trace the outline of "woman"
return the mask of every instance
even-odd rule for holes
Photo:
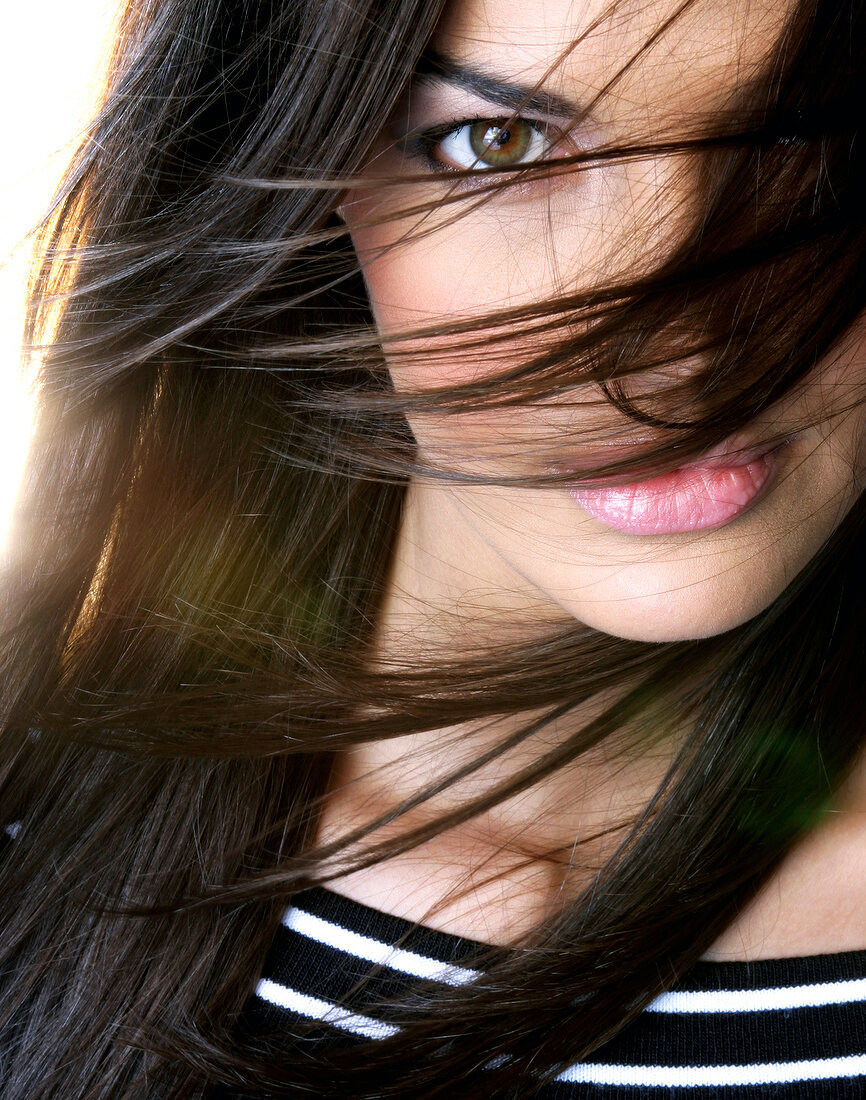
[[[863,151],[856,131],[866,14],[858,0],[654,0],[650,3],[377,0],[236,5],[214,0],[151,0],[125,13],[105,103],[47,221],[29,331],[45,348],[40,417],[6,590],[3,769],[3,1097],[432,1096],[859,1096],[866,1087],[862,733],[863,612]]]

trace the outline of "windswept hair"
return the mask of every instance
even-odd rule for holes
[[[527,334],[525,354],[465,386],[399,395],[391,388],[355,254],[336,209],[351,188],[369,186],[373,145],[422,63],[442,6],[439,0],[130,0],[120,25],[105,99],[44,223],[28,327],[29,346],[42,349],[39,417],[3,590],[1,820],[17,834],[1,853],[2,1100],[204,1097],[216,1082],[275,1094],[396,1098],[523,1096],[609,1038],[704,953],[822,811],[862,744],[866,545],[859,503],[785,592],[756,618],[719,638],[663,644],[622,641],[575,623],[418,668],[377,667],[369,658],[406,484],[423,467],[405,416],[572,399],[588,383],[654,444],[586,474],[594,478],[672,468],[738,430],[798,386],[838,346],[866,304],[866,153],[857,129],[866,91],[866,16],[862,0],[801,0],[762,72],[749,78],[713,122],[661,145],[649,135],[557,162],[497,172],[470,193],[442,190],[439,215],[455,216],[535,173],[592,171],[607,158],[676,157],[695,175],[697,213],[673,249],[642,274],[426,331],[427,347],[485,353]],[[346,840],[361,865],[416,846],[605,745],[626,753],[676,729],[678,749],[656,793],[638,815],[612,828],[611,854],[584,894],[550,924],[492,960],[479,981],[401,1005],[402,1031],[357,1053],[330,1048],[320,1062],[251,1045],[235,1026],[289,896],[332,875],[341,845],[314,846],[316,826],[335,760],[361,742],[526,712],[533,719],[492,751],[502,754],[596,698],[614,699],[488,793],[431,824],[378,840],[374,821]],[[650,370],[664,382],[637,401],[627,380]],[[545,487],[558,476],[538,469],[516,480]],[[440,783],[454,785],[489,761],[479,758]],[[388,355],[412,357],[412,341],[392,341]],[[421,789],[403,816],[437,792]],[[703,0],[682,0],[674,20]]]

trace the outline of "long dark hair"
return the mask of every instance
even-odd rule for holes
[[[414,1097],[503,1095],[519,1081],[520,1095],[600,1045],[699,957],[820,813],[859,750],[865,604],[863,508],[859,503],[780,598],[744,626],[708,641],[654,645],[612,638],[575,623],[425,669],[383,669],[368,660],[406,483],[418,463],[404,414],[560,397],[591,381],[633,422],[658,429],[660,444],[587,477],[674,465],[746,424],[798,384],[838,343],[864,307],[864,151],[855,127],[863,93],[864,8],[858,0],[803,0],[765,71],[743,87],[717,124],[658,149],[650,140],[592,151],[592,159],[660,154],[695,157],[701,211],[676,248],[649,274],[483,319],[432,334],[468,355],[506,329],[537,333],[520,364],[448,393],[396,394],[390,389],[357,264],[335,206],[362,177],[374,143],[420,64],[440,14],[439,0],[373,0],[243,4],[214,0],[141,0],[124,17],[105,101],[45,223],[28,333],[44,349],[39,418],[5,582],[1,822],[16,835],[2,855],[2,1097],[194,1097],[217,1081],[288,1094]],[[364,1052],[329,1052],[327,1065],[248,1046],[233,1030],[289,895],[329,875],[337,848],[313,848],[317,820],[338,755],[357,743],[506,714],[534,715],[497,753],[604,693],[615,701],[482,798],[379,846],[369,823],[366,861],[408,848],[533,784],[600,744],[635,745],[676,729],[679,748],[656,794],[635,819],[618,823],[609,857],[587,892],[470,986],[405,1007],[402,1032]],[[697,355],[706,366],[637,406],[626,377]],[[491,189],[549,167],[531,165],[491,181]]]

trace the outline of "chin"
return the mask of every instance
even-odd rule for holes
[[[696,640],[717,636],[741,626],[765,610],[783,589],[784,583],[777,588],[746,591],[736,594],[739,598],[732,601],[731,594],[704,584],[652,595],[612,598],[606,601],[598,600],[572,608],[575,617],[590,627],[623,639],[656,643]]]

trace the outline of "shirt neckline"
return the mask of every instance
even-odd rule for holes
[[[351,898],[327,887],[316,886],[294,897],[292,904],[339,924],[359,934],[425,951],[439,958],[456,961],[473,956],[492,960],[507,954],[509,949],[429,927],[389,913]],[[836,952],[753,960],[699,960],[671,987],[678,990],[741,989],[834,982],[866,978],[866,948]]]

